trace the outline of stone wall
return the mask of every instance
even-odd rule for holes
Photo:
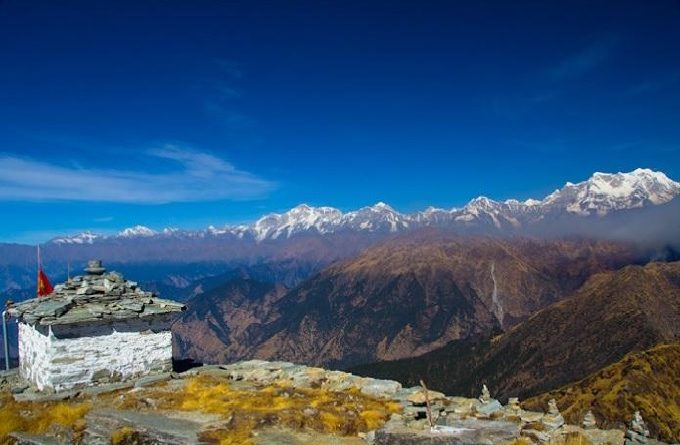
[[[19,344],[21,375],[41,390],[46,389],[62,390],[103,382],[121,381],[148,374],[172,370],[172,341],[171,332],[166,329],[155,331],[149,329],[142,331],[132,329],[123,321],[102,330],[93,329],[90,336],[58,338],[50,328],[42,332],[30,325],[23,323],[19,324]]]
[[[50,340],[48,336],[42,334],[32,326],[24,323],[19,323],[18,329],[19,339],[20,373],[21,377],[27,381],[31,382],[36,386],[41,389],[48,385]]]

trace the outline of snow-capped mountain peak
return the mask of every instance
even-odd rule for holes
[[[615,210],[638,208],[648,204],[662,204],[671,200],[680,194],[680,184],[671,180],[664,173],[640,168],[627,173],[616,173],[612,174],[599,172],[594,173],[588,180],[576,184],[568,182],[563,188],[557,190],[544,199],[542,205],[550,207],[560,207],[571,213],[587,215],[592,214],[603,215]]]
[[[55,238],[51,240],[52,243],[59,244],[91,244],[98,239],[102,237],[90,231],[86,231],[75,235]]]
[[[344,213],[337,208],[321,206],[315,207],[303,203],[283,213],[270,213],[247,225],[215,227],[211,226],[204,230],[194,231],[168,229],[158,232],[140,225],[126,229],[113,236],[103,236],[88,232],[68,237],[54,238],[52,242],[58,244],[90,244],[111,238],[161,237],[165,239],[182,238],[226,237],[231,236],[241,239],[253,239],[257,241],[283,239],[302,234],[326,234],[344,231],[373,232],[396,232],[421,227],[494,227],[498,230],[525,227],[542,220],[550,215],[556,217],[562,214],[581,215],[605,215],[611,212],[667,203],[680,195],[680,184],[667,177],[664,173],[643,168],[639,168],[627,173],[607,173],[597,172],[585,181],[574,183],[568,182],[542,200],[530,199],[523,201],[509,199],[501,202],[482,196],[472,199],[462,208],[449,210],[431,207],[411,214],[400,213],[386,203],[381,202]]]
[[[157,232],[147,227],[140,225],[136,225],[136,226],[122,230],[118,234],[119,237],[148,237],[153,236],[157,234]]]

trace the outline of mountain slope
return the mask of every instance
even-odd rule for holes
[[[496,396],[503,397],[518,396],[523,398],[543,392],[582,378],[620,359],[629,352],[647,349],[661,342],[672,342],[680,340],[680,262],[670,263],[651,263],[645,266],[629,266],[617,271],[597,274],[572,296],[541,311],[510,331],[492,340],[470,340],[452,343],[436,351],[411,359],[373,364],[355,368],[355,372],[369,375],[386,376],[411,383],[423,378],[436,390],[473,395],[482,383],[486,383]]]
[[[344,367],[364,362],[413,356],[444,346],[448,341],[492,332],[511,326],[576,289],[593,273],[635,262],[635,254],[629,246],[603,242],[571,241],[541,241],[522,239],[504,240],[484,237],[466,238],[431,232],[401,237],[371,248],[357,258],[336,264],[311,277],[276,302],[273,309],[280,317],[255,327],[258,332],[246,346],[257,357]],[[213,361],[213,356],[199,356],[191,358]],[[203,304],[198,297],[195,304]],[[187,317],[193,312],[190,306]]]
[[[621,360],[603,369],[580,381],[525,401],[522,405],[527,409],[542,409],[550,399],[555,398],[567,422],[578,424],[588,410],[592,410],[598,420],[607,419],[609,424],[613,422],[625,423],[631,418],[635,410],[639,410],[654,436],[669,443],[680,442],[680,342],[667,345],[661,345],[645,351],[630,353]]]
[[[243,276],[234,278],[226,283],[188,301],[187,310],[173,325],[173,332],[177,349],[175,356],[197,358],[205,362],[214,363],[226,363],[251,354],[249,346],[259,340],[257,330],[258,325],[277,318],[273,305],[285,294],[286,289],[282,286],[258,281]]]

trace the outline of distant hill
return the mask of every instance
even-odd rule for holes
[[[661,343],[680,341],[680,262],[668,263],[651,263],[645,266],[629,266],[620,270],[593,275],[573,296],[548,307],[506,333],[491,339],[471,339],[451,343],[447,346],[415,358],[378,363],[356,367],[352,371],[361,374],[396,379],[408,384],[415,384],[422,378],[434,389],[450,393],[475,395],[482,383],[487,384],[493,395],[503,398],[514,396],[524,398],[542,393],[583,378],[619,360],[628,352],[645,350]]]
[[[623,424],[630,420],[635,410],[640,411],[653,435],[668,443],[680,443],[680,342],[667,345],[661,345],[645,351],[628,354],[621,360],[575,383],[527,400],[522,405],[528,410],[542,410],[551,398],[556,399],[558,406],[568,422],[578,424],[588,410],[592,410],[595,415],[600,421],[600,426],[609,426],[617,422]],[[603,419],[607,419],[607,423],[603,425]]]
[[[232,285],[217,290],[207,299],[200,295],[192,299],[182,322],[191,321],[192,327],[184,339],[188,351],[201,352],[195,359],[213,362],[222,357],[211,355],[194,333],[208,329],[232,332],[237,318],[241,330],[247,329],[248,335],[238,339],[240,349],[254,357],[344,367],[375,360],[409,357],[441,347],[451,340],[495,332],[511,327],[539,309],[559,300],[575,290],[593,273],[620,267],[637,260],[636,251],[626,244],[586,241],[544,241],[521,238],[461,237],[432,232],[405,235],[370,248],[356,258],[337,263],[312,276],[276,300],[268,302],[266,310],[275,315],[265,322],[260,318],[254,319],[240,309],[243,291],[253,301],[262,298],[262,292],[248,293],[253,287],[249,284],[234,294]],[[202,314],[215,307],[233,307],[220,315],[214,312],[201,328]],[[234,338],[221,336],[224,351],[232,351]]]

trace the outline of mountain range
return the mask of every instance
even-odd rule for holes
[[[162,239],[220,237],[253,240],[257,242],[287,238],[302,234],[326,234],[350,231],[395,233],[426,227],[443,227],[464,229],[477,228],[488,228],[498,230],[516,230],[529,227],[544,220],[566,215],[581,216],[604,216],[617,211],[634,209],[667,203],[680,195],[680,184],[668,178],[664,173],[645,169],[637,169],[627,173],[596,173],[587,180],[575,184],[569,183],[540,200],[517,200],[495,201],[486,197],[477,197],[461,208],[445,209],[430,207],[422,211],[410,214],[400,213],[383,202],[346,213],[332,207],[313,207],[301,204],[282,214],[274,213],[266,215],[249,225],[226,226],[221,228],[211,226],[204,230],[183,230],[168,228],[158,231],[140,225],[122,230],[118,234],[109,236],[86,232],[75,235],[53,238],[51,244],[89,244],[113,240],[156,238]]]
[[[588,377],[622,360],[626,354],[680,341],[680,268],[680,202],[680,185],[659,172],[639,168],[629,173],[595,174],[586,181],[562,187],[541,200],[499,202],[480,196],[459,209],[429,209],[411,214],[400,213],[383,203],[344,213],[335,208],[300,205],[283,214],[269,214],[251,224],[194,231],[167,229],[156,231],[139,225],[108,236],[90,233],[56,238],[42,245],[45,268],[57,282],[91,258],[103,259],[106,267],[136,278],[142,287],[187,302],[188,309],[172,325],[177,356],[215,364],[248,358],[279,359],[338,368],[353,368],[357,373],[396,379],[414,385],[423,377],[432,388],[455,394],[474,395],[485,382],[499,398],[536,396],[565,387],[586,392],[603,379]],[[35,283],[35,246],[0,243],[0,292],[15,300],[32,296]],[[678,428],[665,418],[654,426],[661,435]]]

